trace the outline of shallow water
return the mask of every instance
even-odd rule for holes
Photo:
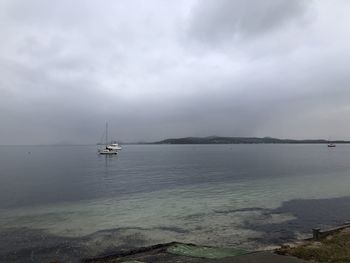
[[[57,258],[65,262],[74,262],[80,258],[102,254],[119,249],[172,241],[178,241],[220,246],[237,246],[252,249],[264,247],[306,236],[312,227],[338,224],[350,218],[350,207],[348,197],[350,193],[350,145],[339,145],[334,149],[329,149],[324,145],[126,145],[118,156],[97,156],[95,146],[0,146],[0,248],[0,262],[46,262]]]

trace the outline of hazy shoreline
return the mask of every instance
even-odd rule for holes
[[[168,138],[157,141],[144,141],[128,142],[118,141],[119,144],[128,145],[147,145],[180,144],[193,144],[197,145],[204,144],[202,145],[221,144],[327,144],[331,143],[338,144],[350,144],[350,141],[335,139],[337,140],[315,139],[284,139],[269,137],[252,137],[232,136],[234,137],[226,136],[208,136],[204,137],[190,137]],[[35,144],[14,144],[0,145],[1,146],[95,146],[99,147],[105,145],[102,143],[85,143],[85,144],[69,142],[62,143]]]

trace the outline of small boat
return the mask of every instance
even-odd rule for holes
[[[333,143],[329,143],[327,146],[330,148],[333,148],[337,146]]]
[[[106,123],[106,139],[105,148],[101,149],[98,150],[98,153],[102,155],[116,155],[119,148],[121,149],[121,147],[117,144],[116,143],[108,144],[108,123]]]
[[[122,149],[122,147],[117,143],[112,143],[108,145],[107,144],[106,148],[112,150],[117,150],[117,151]]]
[[[104,155],[116,155],[117,153],[117,151],[116,150],[112,150],[105,148],[107,149],[99,149],[98,152],[99,154]]]

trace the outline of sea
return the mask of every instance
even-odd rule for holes
[[[340,144],[335,148],[329,148],[323,144],[240,144],[236,145],[123,145],[123,149],[115,156],[98,156],[96,146],[0,146],[0,262],[78,262],[82,259],[109,254],[128,249],[175,241],[211,246],[236,247],[252,250],[268,249],[280,244],[311,236],[312,228],[327,228],[342,224],[350,219],[350,145]]]

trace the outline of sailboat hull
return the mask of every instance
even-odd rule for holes
[[[117,151],[105,149],[101,150],[99,150],[99,154],[104,155],[116,155],[117,153]]]

